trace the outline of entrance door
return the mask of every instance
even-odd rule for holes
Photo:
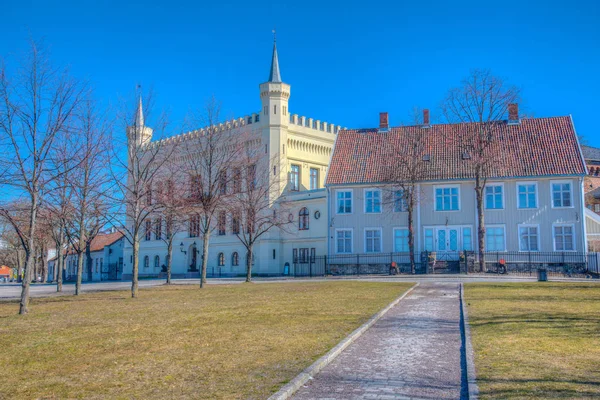
[[[436,229],[436,249],[438,253],[438,259],[441,256],[447,259],[453,258],[454,254],[458,258],[459,244],[459,229],[450,227],[440,227]]]

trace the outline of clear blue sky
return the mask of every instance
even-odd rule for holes
[[[1,0],[0,55],[9,58],[24,52],[29,37],[43,38],[55,64],[69,65],[75,75],[90,79],[97,89],[97,96],[107,103],[132,93],[137,83],[154,88],[158,107],[170,109],[173,123],[178,124],[189,109],[199,108],[213,93],[222,103],[228,116],[241,116],[260,110],[258,84],[267,79],[272,48],[272,29],[276,26],[282,79],[292,85],[290,112],[353,127],[377,126],[379,111],[390,111],[390,122],[395,125],[406,119],[413,106],[435,109],[446,91],[457,84],[473,68],[491,68],[494,73],[522,87],[526,106],[535,116],[573,115],[577,131],[588,138],[591,145],[600,146],[600,132],[597,123],[600,108],[600,6],[598,1],[393,1],[221,1],[148,1],[130,4],[120,1],[62,1]]]

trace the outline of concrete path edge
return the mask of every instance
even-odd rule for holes
[[[366,322],[354,331],[323,356],[317,360],[311,365],[304,370],[289,382],[268,398],[268,400],[287,400],[307,382],[320,371],[329,364],[344,350],[353,343],[392,308],[415,289],[420,283],[416,283],[401,295],[377,313]]]
[[[474,351],[472,345],[470,328],[467,309],[464,297],[464,287],[461,281],[460,288],[460,297],[464,336],[465,336],[465,351],[467,371],[468,395],[469,400],[477,400],[479,395],[479,389],[476,380],[476,375],[474,359]]]

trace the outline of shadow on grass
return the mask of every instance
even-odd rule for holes
[[[493,399],[524,398],[537,398],[541,399],[552,398],[563,398],[567,399],[582,398],[598,398],[600,395],[600,381],[577,380],[571,379],[493,379],[477,378],[477,381],[480,386],[480,396]],[[576,388],[559,387],[566,384],[571,385],[576,385]],[[533,384],[537,384],[535,388],[529,387]]]

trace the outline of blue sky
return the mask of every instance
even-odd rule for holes
[[[448,89],[459,84],[472,68],[487,68],[523,89],[524,106],[536,116],[573,115],[577,132],[587,137],[590,144],[600,146],[600,132],[595,122],[600,109],[600,1],[565,1],[369,1],[183,1],[126,3],[121,1],[0,1],[3,17],[0,26],[0,55],[10,60],[25,51],[29,37],[43,39],[54,64],[69,66],[74,75],[89,79],[95,87],[97,96],[107,104],[131,94],[137,84],[155,89],[157,107],[169,109],[173,126],[178,125],[189,110],[199,109],[212,94],[219,98],[227,116],[241,116],[260,110],[258,85],[267,79],[272,48],[272,28],[276,27],[282,79],[292,85],[289,111],[349,127],[377,126],[379,111],[389,111],[392,125],[406,120],[413,106],[435,109]]]

